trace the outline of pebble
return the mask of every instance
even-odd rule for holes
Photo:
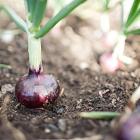
[[[31,121],[32,124],[36,124],[38,122],[38,118],[32,118]]]
[[[58,122],[58,126],[59,128],[62,132],[66,131],[66,121],[63,119],[59,119]]]
[[[79,66],[81,69],[82,70],[83,70],[89,67],[89,65],[85,62],[81,62]]]
[[[114,97],[112,100],[112,104],[115,108],[116,104],[116,99]]]
[[[7,73],[4,75],[8,78],[11,76],[9,75],[11,74]]]
[[[51,131],[51,130],[47,128],[43,131],[45,131],[45,133],[50,133]]]
[[[77,102],[76,110],[77,109],[81,109],[82,105],[81,105],[83,100],[81,99],[80,98]]]
[[[77,104],[78,104],[82,103],[83,99],[79,99],[77,102]]]
[[[19,108],[21,104],[19,102],[15,107],[15,109],[19,109]]]
[[[13,50],[14,47],[10,45],[9,45],[7,49],[8,49],[8,51],[12,53],[13,51],[14,53],[14,48]]]
[[[1,90],[2,95],[3,94],[7,94],[5,93],[9,92],[11,93],[14,92],[14,88],[15,90],[14,86],[13,86],[10,84],[4,84],[6,85],[2,85]]]
[[[108,122],[106,121],[101,121],[99,122],[102,127],[104,127],[108,126]]]
[[[51,124],[48,124],[48,128],[53,131],[58,131],[58,129],[55,125]],[[47,128],[46,127],[46,129],[47,129]]]
[[[82,106],[78,105],[77,104],[76,109],[81,109],[81,107]]]
[[[3,33],[0,37],[0,38],[2,41],[3,42],[8,44],[13,41],[14,37],[14,34],[10,31],[7,31],[3,32]]]
[[[56,113],[60,114],[64,112],[64,108],[62,107],[56,111],[58,112]]]

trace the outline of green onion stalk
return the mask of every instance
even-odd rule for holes
[[[3,10],[6,14],[10,16],[12,20],[16,23],[17,26],[25,32],[27,33],[28,43],[29,65],[29,74],[28,74],[24,76],[17,82],[15,90],[15,94],[18,101],[25,106],[30,108],[41,107],[45,104],[52,102],[56,101],[55,100],[58,96],[61,90],[58,80],[57,81],[53,75],[46,74],[48,75],[43,74],[42,60],[41,49],[41,43],[42,37],[44,37],[57,23],[67,16],[76,8],[87,0],[74,0],[72,1],[61,9],[57,14],[47,21],[45,25],[41,27],[41,23],[44,17],[45,11],[46,13],[47,4],[48,0],[25,0],[26,17],[26,21],[25,21],[19,16],[14,12],[14,10],[9,7],[5,5],[0,5],[0,10]]]

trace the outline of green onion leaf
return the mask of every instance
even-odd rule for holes
[[[27,27],[26,24],[23,19],[18,16],[15,12],[16,11],[12,11],[14,10],[10,8],[10,7],[2,5],[0,5],[0,10],[2,10],[12,19],[21,30],[26,31],[27,31]]]
[[[32,21],[35,10],[36,4],[38,0],[25,0],[25,5],[27,10],[28,16],[28,20],[31,21]]]
[[[55,16],[46,23],[45,26],[40,29],[39,32],[37,32],[35,36],[36,38],[40,38],[44,36],[46,34],[60,21],[65,17],[69,15],[74,9],[84,2],[88,0],[73,0],[70,4],[66,5],[62,10],[59,11],[61,12],[57,12],[59,13],[55,15],[57,16]]]
[[[32,23],[34,15],[36,6],[38,0],[28,0],[29,1],[30,13],[30,17],[29,19]]]
[[[136,12],[135,13],[131,18],[125,25],[125,29],[129,28],[136,20],[137,19],[140,17],[140,9]]]
[[[96,112],[82,112],[81,111],[80,116],[84,118],[95,119],[112,119],[116,117],[120,116],[120,113],[116,112],[98,112],[94,111]]]
[[[25,4],[27,9],[27,11],[29,14],[31,10],[30,9],[30,3],[31,5],[30,0],[25,0]]]
[[[109,9],[110,0],[103,0],[103,9],[104,11],[108,11]]]
[[[140,35],[140,29],[133,29],[135,30],[125,31],[126,36],[127,35]]]
[[[0,68],[6,68],[11,69],[11,66],[6,64],[0,64]]]
[[[37,0],[35,9],[32,9],[36,11],[32,11],[33,17],[33,25],[36,29],[37,28],[39,27],[42,20],[43,19],[46,8],[47,0]],[[34,1],[36,0],[32,0]]]
[[[130,11],[129,15],[125,24],[125,29],[127,29],[133,22],[137,17],[138,16],[140,11],[140,6],[139,8],[140,4],[140,0],[134,0],[133,4]]]

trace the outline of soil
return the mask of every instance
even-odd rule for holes
[[[95,70],[89,68],[81,69],[78,65],[74,63],[75,59],[69,51],[67,47],[61,42],[62,40],[58,39],[50,33],[47,38],[44,39],[43,44],[43,60],[44,72],[53,74],[60,80],[61,86],[64,90],[64,93],[59,97],[57,101],[53,104],[48,105],[43,108],[35,109],[29,109],[19,104],[16,100],[14,94],[14,89],[15,85],[19,78],[21,76],[28,72],[28,58],[26,44],[26,38],[24,34],[17,35],[13,41],[9,44],[3,43],[1,40],[0,45],[0,63],[8,64],[12,67],[11,69],[5,68],[0,68],[0,106],[0,140],[32,140],[55,139],[71,139],[78,140],[82,139],[93,140],[115,140],[114,133],[112,126],[113,120],[99,120],[83,119],[79,117],[79,112],[86,111],[112,111],[123,112],[124,108],[127,103],[129,98],[134,91],[140,84],[140,66],[139,62],[140,58],[140,52],[139,43],[140,39],[135,37],[128,39],[127,43],[128,49],[127,48],[128,54],[135,56],[135,60],[139,63],[137,65],[129,67],[119,70],[114,74],[106,74],[102,72],[96,57],[93,57],[92,62],[99,67]],[[131,40],[136,40],[134,42]]]

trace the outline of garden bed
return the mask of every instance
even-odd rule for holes
[[[16,100],[14,94],[14,88],[16,83],[20,76],[24,75],[28,70],[28,58],[26,44],[26,38],[22,35],[18,35],[10,45],[0,42],[0,63],[8,64],[13,68],[9,69],[6,68],[0,69],[0,85],[1,89],[0,94],[2,94],[0,101],[1,106],[0,111],[1,111],[0,122],[0,140],[17,139],[21,136],[23,139],[23,135],[27,140],[44,139],[74,139],[78,138],[85,139],[83,138],[98,140],[115,140],[113,134],[113,130],[111,125],[114,120],[108,121],[101,121],[86,119],[82,119],[78,116],[79,112],[86,111],[115,111],[122,112],[130,96],[138,86],[140,83],[140,64],[120,70],[115,74],[104,74],[101,70],[99,64],[98,67],[99,71],[95,71],[89,67],[90,68],[82,69],[73,63],[75,59],[69,51],[67,47],[58,39],[51,34],[48,35],[47,39],[44,39],[43,44],[43,56],[44,72],[54,74],[60,81],[61,87],[63,87],[64,91],[55,103],[44,107],[39,109],[29,109],[19,104]],[[136,61],[140,62],[140,52],[139,43],[140,39],[133,37],[133,43],[131,38],[127,41],[127,45],[128,55],[134,55]],[[93,57],[93,65],[94,63],[98,64],[98,61]],[[94,54],[94,49],[92,49],[92,50]],[[136,39],[136,43],[134,43]]]

